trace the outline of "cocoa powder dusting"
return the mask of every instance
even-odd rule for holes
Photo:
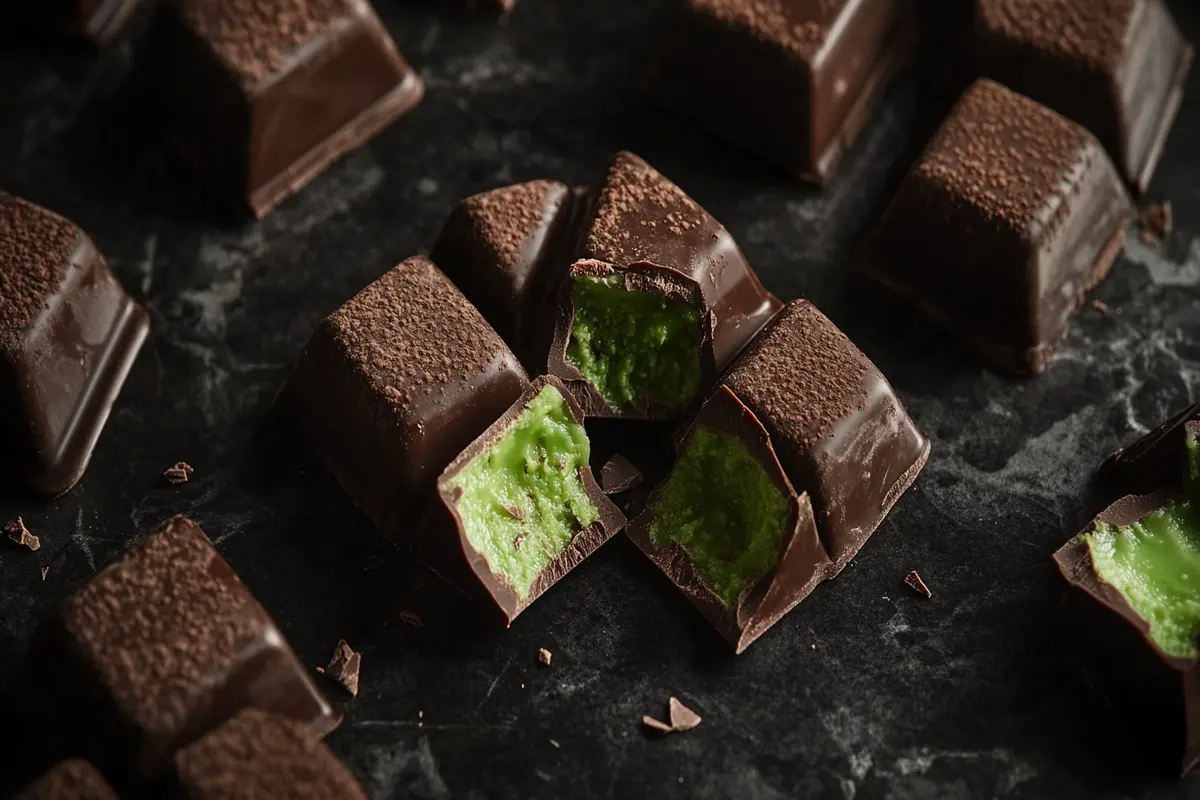
[[[0,352],[15,361],[23,346],[24,333],[45,307],[46,298],[59,290],[81,233],[78,227],[60,216],[14,196],[0,193]]]
[[[811,59],[824,43],[836,17],[847,4],[849,0],[690,0],[694,10],[712,17],[732,28],[744,31],[758,39],[777,45],[805,60]]]
[[[977,5],[977,20],[984,36],[1000,39],[1007,44],[1016,46],[1027,58],[1047,55],[1075,63],[1090,71],[1103,72],[1116,70],[1123,57],[1127,31],[1138,0],[980,0]]]
[[[566,186],[554,181],[540,180],[510,186],[473,196],[464,201],[476,235],[489,251],[496,263],[505,271],[513,271],[522,260],[526,246],[530,239],[548,219],[547,201],[553,193],[565,195]]]

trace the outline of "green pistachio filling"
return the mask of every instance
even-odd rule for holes
[[[744,589],[754,584],[776,566],[780,557],[789,502],[747,447],[733,435],[697,426],[657,499],[649,535],[658,549],[675,540],[692,558],[699,578],[731,609]]]
[[[700,362],[701,342],[698,311],[683,301],[651,292],[631,291],[624,288],[619,275],[600,278],[578,276],[573,279],[572,293],[574,320],[567,348],[567,361],[582,373],[614,409],[621,411],[643,408],[652,401],[671,408],[682,408],[698,395],[701,378]]]
[[[492,445],[457,474],[444,482],[444,488],[462,490],[456,507],[469,542],[485,558],[492,572],[502,577],[522,599],[527,596],[534,581],[547,565],[567,548],[575,534],[598,519],[598,511],[585,492],[579,470],[588,464],[590,443],[583,426],[573,420],[560,392],[552,386],[545,386],[523,410],[501,440]]]
[[[1187,658],[1197,656],[1196,639],[1200,632],[1200,441],[1188,440],[1188,478],[1186,491],[1181,497],[1131,525],[1120,527],[1099,523],[1085,536],[1096,572],[1100,578],[1118,590],[1135,612],[1150,624],[1149,635],[1166,655]]]

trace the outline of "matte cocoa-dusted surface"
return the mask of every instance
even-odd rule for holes
[[[88,235],[55,213],[10,195],[0,193],[0,431],[5,438],[0,464],[6,479],[44,495],[54,496],[71,488],[82,477],[127,375],[147,335],[150,321],[145,311],[127,295]]]
[[[862,262],[867,272],[995,362],[1016,372],[1037,373],[1046,370],[1053,350],[1086,297],[1107,275],[1124,242],[1124,227],[1135,211],[1117,173],[1095,137],[1074,123],[993,81],[982,79],[968,88],[901,186],[866,247]]]
[[[653,796],[662,800],[817,797],[912,800],[1184,800],[1200,793],[1200,775],[1179,782],[1177,761],[1160,773],[1127,755],[1146,732],[1112,712],[1059,655],[1045,624],[1064,587],[1050,557],[1108,502],[1092,479],[1104,458],[1200,398],[1200,207],[1194,199],[1200,172],[1200,84],[1191,79],[1147,199],[1174,201],[1175,229],[1158,248],[1145,245],[1133,226],[1109,275],[1076,316],[1043,376],[1014,381],[849,266],[946,109],[930,107],[920,71],[898,75],[824,191],[817,191],[645,101],[641,78],[658,42],[666,0],[522,0],[506,21],[450,3],[382,0],[375,5],[393,37],[430,86],[422,104],[257,223],[236,226],[215,218],[129,96],[127,51],[0,50],[0,184],[77,222],[94,237],[122,284],[154,317],[151,339],[136,361],[83,480],[52,503],[0,496],[0,523],[20,515],[43,543],[35,554],[0,540],[0,682],[13,673],[41,618],[162,520],[182,511],[196,518],[281,627],[306,666],[325,664],[340,638],[364,654],[358,698],[324,686],[347,720],[325,740],[374,798],[601,799]],[[467,635],[434,624],[402,578],[410,557],[390,545],[314,457],[263,435],[277,394],[319,322],[406,256],[431,248],[455,203],[478,192],[548,177],[573,186],[593,181],[621,148],[643,156],[726,226],[768,289],[783,299],[809,298],[878,366],[934,449],[922,474],[839,577],[815,591],[739,656],[627,537],[615,536],[504,630]],[[697,729],[652,740],[642,733],[642,715],[662,716],[672,695],[705,719]],[[1200,4],[1168,0],[1185,37],[1200,38]],[[181,459],[197,468],[188,483],[170,487],[160,473]],[[914,568],[934,593],[928,600],[903,583]],[[918,52],[918,66],[933,66],[945,44]],[[553,652],[552,666],[537,662],[539,647]]]
[[[340,721],[272,620],[194,522],[183,516],[173,518],[66,601],[49,621],[16,678],[0,688],[0,707],[7,722],[23,734],[0,758],[0,787],[20,784],[45,763],[69,756],[84,756],[98,767],[115,787],[127,792],[160,777],[173,753],[248,706],[287,716],[322,736]]]
[[[1149,184],[1176,116],[1193,56],[1193,46],[1182,36],[1163,0],[976,0],[974,38],[970,46],[974,74],[989,77],[1048,106],[1088,128],[1100,140],[1128,182],[1141,192]]]
[[[82,760],[69,760],[58,763],[44,775],[15,795],[14,800],[118,800],[118,796],[91,764]]]
[[[202,183],[207,183],[219,200],[262,217],[350,149],[355,148],[416,105],[423,95],[423,81],[401,56],[368,0],[270,0],[246,6],[233,0],[166,0],[157,14],[139,69],[148,100],[164,131]]]

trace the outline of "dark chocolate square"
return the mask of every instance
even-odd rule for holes
[[[59,763],[32,784],[16,794],[14,800],[119,800],[117,795],[100,774],[91,764],[83,760],[74,759]]]
[[[53,495],[68,490],[82,476],[114,402],[150,328],[147,314],[126,294],[89,237],[72,222],[31,203],[0,192],[0,430],[6,443],[0,459],[19,479],[38,492]]]
[[[681,0],[670,19],[657,73],[655,94],[660,103],[733,142],[806,179],[823,182],[832,176],[845,151],[852,145],[880,94],[908,55],[915,32],[915,18],[907,0]]]
[[[981,79],[964,94],[899,189],[867,248],[865,267],[869,273],[904,296],[986,356],[1013,371],[1041,373],[1087,293],[1105,277],[1124,243],[1124,225],[1133,215],[1132,203],[1118,174],[1097,139],[1079,125],[994,82]]]

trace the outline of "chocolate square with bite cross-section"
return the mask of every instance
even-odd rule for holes
[[[1052,352],[1089,291],[1103,280],[1124,244],[1124,224],[1133,216],[1133,206],[1124,185],[1100,143],[1082,127],[990,80],[980,80],[967,90],[901,186],[868,245],[864,265],[869,274],[889,286],[995,363],[1022,374],[1044,372]]]
[[[126,294],[90,238],[74,224],[52,212],[11,195],[0,193],[0,431],[6,444],[0,460],[16,479],[40,494],[55,495],[70,489],[83,475],[116,398],[149,331],[149,315]]]
[[[413,523],[433,497],[436,478],[450,462],[510,407],[530,384],[515,355],[469,301],[427,257],[413,257],[391,269],[323,321],[312,336],[278,404],[293,417],[321,459],[351,497],[386,534],[399,542],[410,543]]]
[[[368,0],[165,0],[155,17],[141,65],[141,83],[172,144],[219,199],[261,217],[314,178],[344,153],[362,144],[421,101],[424,83],[401,55]]]
[[[257,708],[294,719],[320,736],[341,721],[296,657],[275,624],[195,523],[185,517],[174,517],[64,602],[37,639],[20,673],[4,691],[5,718],[20,726],[22,743],[4,754],[27,768],[41,768],[41,762],[67,756],[88,758],[122,793],[143,787],[161,775],[173,753],[246,708]]]
[[[654,94],[659,103],[726,139],[807,180],[822,182],[832,177],[844,153],[851,147],[888,83],[910,54],[916,30],[916,15],[908,0],[680,0],[671,14],[656,73]]]

